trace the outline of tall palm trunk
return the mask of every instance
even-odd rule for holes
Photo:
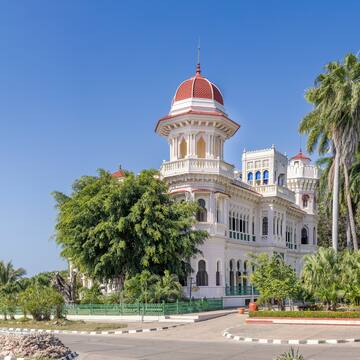
[[[353,244],[353,246],[354,250],[358,250],[358,244],[357,240],[356,229],[353,211],[351,197],[349,189],[350,187],[349,181],[348,170],[344,160],[342,162],[344,174],[345,184],[345,195],[347,203],[348,211],[348,216],[351,233]]]
[[[339,209],[339,172],[340,158],[338,150],[335,154],[334,167],[334,175],[333,190],[332,217],[332,245],[335,251],[339,250],[338,249],[338,231]]]
[[[347,248],[350,252],[352,246],[351,245],[351,231],[350,226],[349,219],[347,219],[346,226],[346,240]]]

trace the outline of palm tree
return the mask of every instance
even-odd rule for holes
[[[11,261],[7,263],[3,262],[5,261],[0,261],[0,287],[13,284],[26,274],[26,271],[22,268],[14,268],[14,267]]]
[[[305,290],[319,299],[329,308],[335,309],[338,302],[344,295],[342,277],[341,253],[337,253],[333,248],[320,248],[316,254],[308,255],[304,258],[304,266],[302,272],[302,279]]]
[[[355,224],[349,188],[348,170],[352,163],[357,149],[360,137],[360,63],[355,55],[349,54],[344,58],[344,63],[332,62],[326,65],[326,72],[318,76],[315,82],[315,86],[306,92],[306,99],[314,105],[314,109],[304,117],[300,124],[299,132],[308,134],[307,150],[312,153],[317,145],[320,156],[330,152],[334,155],[333,176],[333,182],[332,237],[333,247],[336,251],[338,247],[339,190],[340,164],[343,168],[345,183],[345,190],[349,220],[354,249],[358,249]]]

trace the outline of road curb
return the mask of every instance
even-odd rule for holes
[[[285,345],[311,345],[330,344],[334,344],[355,343],[360,342],[360,338],[355,339],[308,339],[304,340],[298,339],[291,339],[287,340],[279,339],[269,339],[253,338],[245,337],[237,335],[234,335],[229,332],[229,329],[225,329],[223,332],[223,336],[229,339],[240,342],[255,343],[262,344]]]
[[[42,334],[48,334],[57,335],[66,334],[89,335],[119,335],[128,334],[143,333],[161,331],[185,325],[186,324],[177,324],[175,325],[165,326],[161,327],[140,329],[120,330],[98,331],[87,331],[65,330],[55,330],[37,329],[15,328],[0,328],[0,332],[4,333],[33,334],[41,333]]]

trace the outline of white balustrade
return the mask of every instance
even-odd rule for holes
[[[306,165],[302,166],[294,165],[289,165],[287,171],[287,177],[288,179],[295,178],[315,178],[315,179],[319,178],[319,170],[316,166],[312,165]]]
[[[215,174],[222,175],[230,178],[234,178],[234,166],[225,162],[221,160],[215,159],[195,159],[184,159],[173,161],[164,162],[161,167],[160,171],[162,176],[166,177],[188,173],[194,173]]]
[[[295,202],[295,193],[287,188],[282,186],[271,184],[273,185],[267,185],[255,186],[255,191],[256,191],[264,196],[268,197],[273,196],[278,196],[292,202]]]

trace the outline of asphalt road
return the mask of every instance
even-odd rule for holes
[[[236,343],[230,340],[222,341],[206,341],[167,340],[163,337],[157,339],[155,333],[152,338],[141,338],[141,334],[132,336],[133,335],[109,337],[60,336],[64,343],[80,354],[79,360],[121,359],[122,360],[135,359],[180,360],[197,360],[201,359],[212,360],[232,359],[253,360],[266,360],[275,359],[277,355],[289,350],[289,346],[281,345],[252,344]],[[299,346],[300,351],[304,356],[306,360],[330,360],[360,359],[360,347],[354,344],[324,345]]]
[[[224,329],[244,324],[245,315],[232,314],[218,318],[193,324],[189,324],[179,327],[159,332],[109,336],[61,335],[62,341],[74,351],[80,353],[80,360],[102,360],[112,359],[123,360],[136,359],[151,360],[155,359],[160,360],[196,360],[200,359],[213,360],[231,359],[252,360],[273,360],[280,354],[290,349],[289,345],[252,344],[237,342],[223,337],[222,333]],[[293,346],[300,349],[306,360],[347,360],[360,359],[360,343],[355,343],[331,345],[331,344]],[[287,330],[295,335],[300,331],[306,331],[307,327],[303,330],[296,325]],[[273,336],[277,335],[276,328],[266,325],[269,329],[273,329]],[[324,327],[324,334],[328,332],[328,328]],[[343,327],[338,327],[339,331],[344,332]],[[317,334],[322,338],[322,333]],[[134,325],[129,324],[129,328]]]

